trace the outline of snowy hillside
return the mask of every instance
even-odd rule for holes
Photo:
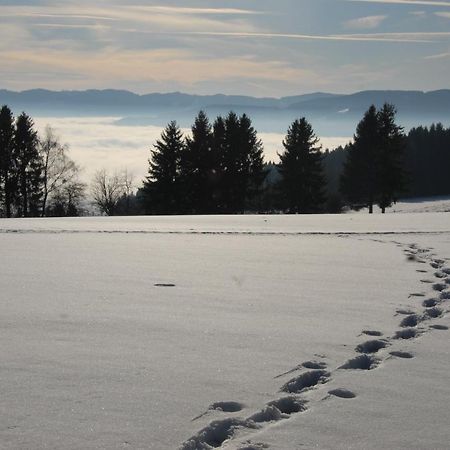
[[[447,449],[450,438],[448,419],[450,396],[449,302],[450,296],[450,213],[407,213],[386,215],[183,217],[0,220],[0,256],[2,361],[0,383],[2,395],[0,440],[2,449],[227,449]]]

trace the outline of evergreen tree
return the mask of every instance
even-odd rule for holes
[[[405,190],[405,184],[404,161],[403,161],[406,142],[402,127],[398,126],[395,122],[396,111],[394,106],[386,103],[377,114],[379,127],[380,145],[380,152],[378,160],[378,188],[377,203],[384,214],[386,209],[398,200],[398,194]]]
[[[161,134],[161,139],[157,141],[151,153],[151,157],[149,161],[149,174],[144,184],[144,190],[146,199],[147,209],[149,212],[162,214],[176,214],[184,211],[185,209],[180,172],[180,160],[185,147],[182,133],[176,122],[172,120]]]
[[[12,206],[16,189],[17,179],[16,165],[14,147],[14,137],[15,131],[14,118],[10,109],[5,105],[0,110],[0,199],[4,207],[4,213],[7,217],[11,217],[12,213]]]
[[[261,141],[258,139],[256,130],[252,126],[251,121],[245,114],[239,118],[234,112],[230,112],[225,119],[219,118],[214,128],[215,132],[224,133],[219,136],[214,136],[214,141],[220,144],[220,149],[217,156],[219,161],[218,170],[220,174],[220,193],[219,206],[222,212],[230,213],[241,212],[250,206],[252,200],[257,193],[264,179],[264,172],[263,149]]]
[[[353,143],[347,146],[348,154],[341,180],[341,190],[344,195],[352,206],[361,207],[369,206],[369,213],[373,213],[373,206],[377,200],[378,188],[378,160],[380,144],[379,127],[378,116],[376,108],[372,105],[357,126],[356,132]]]
[[[24,217],[39,215],[40,211],[42,192],[42,161],[38,149],[38,138],[34,126],[33,120],[26,114],[22,113],[17,119],[16,123],[15,144],[18,172],[18,192],[17,207],[20,214]]]
[[[290,213],[314,213],[320,211],[325,199],[323,193],[326,183],[323,174],[321,148],[318,144],[319,140],[314,133],[312,127],[304,117],[299,120],[295,120],[289,128],[283,144],[285,151],[279,155],[281,162],[279,168],[282,178],[280,182],[280,189],[282,196],[284,205]]]
[[[180,167],[180,175],[182,180],[186,205],[186,209],[190,212],[203,214],[212,212],[214,210],[213,199],[214,170],[216,166],[215,154],[213,144],[213,140],[212,127],[205,113],[200,111],[192,128],[192,137],[187,137],[185,149],[181,154]]]
[[[383,212],[397,200],[397,196],[403,189],[405,185],[405,176],[403,168],[403,155],[405,147],[405,139],[402,128],[395,123],[395,109],[393,105],[385,104],[378,112],[373,104],[366,113],[357,128],[353,143],[348,146],[348,156],[341,179],[341,190],[352,206],[360,207],[369,206],[369,213],[373,213],[373,205],[377,203]]]

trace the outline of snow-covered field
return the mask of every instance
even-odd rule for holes
[[[450,438],[448,422],[450,398],[449,300],[450,296],[450,213],[407,213],[386,215],[183,217],[0,220],[1,345],[0,388],[0,448],[5,449],[248,449],[448,449]]]

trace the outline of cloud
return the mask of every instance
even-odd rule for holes
[[[402,5],[400,4],[408,5],[412,5],[435,6],[446,6],[450,7],[450,1],[443,1],[411,0],[346,0],[352,2],[374,3],[395,4]]]
[[[445,18],[450,19],[450,12],[435,12],[434,14],[439,17],[441,17]]]
[[[378,27],[388,17],[385,15],[377,15],[375,16],[368,16],[354,19],[346,21],[344,25],[348,28],[357,29],[373,29]]]

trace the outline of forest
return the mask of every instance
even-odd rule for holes
[[[140,186],[135,184],[132,175],[124,171],[111,174],[104,170],[97,170],[89,186],[81,180],[80,167],[70,157],[67,145],[63,144],[49,126],[41,136],[35,129],[33,119],[24,112],[16,118],[6,104],[0,110],[0,217],[76,216],[90,214],[117,215],[138,215],[279,213],[300,214],[323,213],[339,213],[349,209],[367,208],[371,213],[377,204],[383,212],[400,198],[450,195],[450,183],[447,172],[450,165],[450,129],[439,123],[429,127],[417,126],[407,133],[396,122],[395,105],[386,104],[380,108],[371,105],[357,126],[353,139],[348,145],[334,149],[323,149],[311,123],[303,116],[289,125],[278,161],[265,161],[262,143],[249,115],[231,112],[224,117],[218,116],[212,123],[203,111],[199,112],[188,136],[184,135],[176,121],[170,122],[150,149],[147,176]]]

